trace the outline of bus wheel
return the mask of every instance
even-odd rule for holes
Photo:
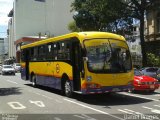
[[[73,94],[72,89],[71,82],[68,80],[66,80],[64,88],[65,95],[68,97],[72,97]]]
[[[32,77],[32,86],[35,87],[36,87],[36,76],[34,74]]]

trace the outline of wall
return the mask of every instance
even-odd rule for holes
[[[39,33],[41,33],[41,35],[45,35],[45,32],[47,35],[54,36],[65,34],[69,32],[67,27],[68,23],[72,21],[72,13],[70,12],[71,8],[70,5],[73,0],[46,0],[46,2],[40,2],[33,0],[15,0],[14,5],[14,18],[15,32],[15,36],[14,41],[15,41],[25,36],[38,36]]]

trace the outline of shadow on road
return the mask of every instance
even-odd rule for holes
[[[88,95],[74,94],[74,96],[70,99],[75,99],[81,102],[83,102],[89,104],[104,106],[106,108],[110,108],[109,106],[126,105],[131,105],[150,102],[153,100],[142,99],[144,98],[139,98],[132,96],[126,95],[119,93],[107,93],[109,94],[105,93],[107,94],[96,94]],[[40,86],[38,86],[37,89],[45,90],[46,91],[51,92],[58,95],[62,95],[60,90],[58,90],[51,88]],[[31,87],[33,86],[30,84],[24,84]]]
[[[84,102],[88,104],[100,105],[105,107],[108,108],[109,108],[109,106],[125,105],[131,105],[150,102],[153,100],[148,100],[141,98],[133,97],[135,96],[124,95],[120,93],[113,93],[109,94],[105,94],[93,95],[88,95],[84,96],[80,95],[75,95],[77,96],[73,98],[76,99],[79,101]]]
[[[17,94],[15,95],[21,94],[20,89],[19,87],[12,87],[10,88],[0,88],[0,96],[14,95]]]
[[[142,95],[155,95],[160,94],[160,93],[156,91],[152,92],[146,91],[135,91],[132,93]]]

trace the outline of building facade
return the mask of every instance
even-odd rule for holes
[[[4,60],[7,59],[8,59],[8,38],[0,38],[0,64],[3,64]]]
[[[69,33],[68,26],[69,22],[73,21],[72,15],[73,17],[73,13],[70,12],[71,8],[71,4],[73,0],[14,0],[14,3],[13,10],[10,11],[9,16],[11,19],[9,25],[9,42],[11,50],[9,52],[10,56],[15,56],[16,58],[16,53],[19,47],[24,41],[24,37],[33,36],[39,36],[38,40],[42,38],[40,37],[43,36],[52,37],[64,34]],[[28,43],[26,39],[25,42],[27,42]],[[28,40],[31,42],[33,41]]]
[[[2,64],[3,60],[4,47],[4,38],[0,38],[0,64]]]
[[[151,52],[159,56],[160,56],[160,0],[155,0],[153,5],[152,7],[148,9],[146,19],[146,27],[145,25],[146,32],[145,37],[146,47],[148,52]]]
[[[134,66],[142,66],[142,56],[141,49],[140,34],[140,25],[138,24],[134,24],[136,25],[133,25],[132,35],[128,37],[126,35],[128,46],[129,46],[132,57],[132,61]]]

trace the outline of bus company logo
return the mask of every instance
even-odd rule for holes
[[[59,73],[60,71],[60,67],[58,63],[56,65],[56,72]]]

